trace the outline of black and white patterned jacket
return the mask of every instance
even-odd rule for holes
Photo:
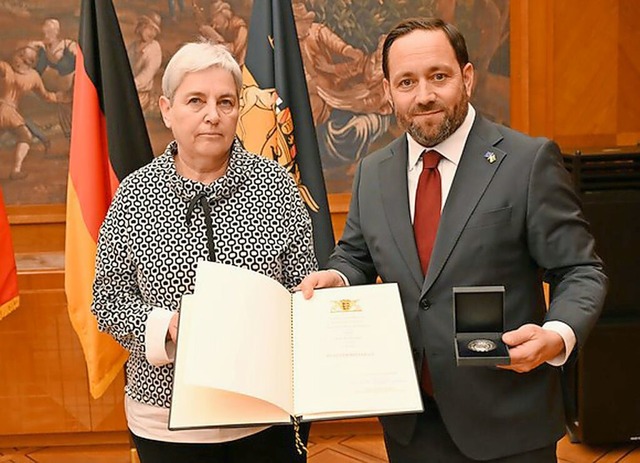
[[[131,353],[126,368],[127,383],[124,391],[132,399],[141,403],[163,407],[169,407],[173,374],[173,363],[158,367],[150,364],[145,357],[145,324],[150,311],[159,308],[174,311],[178,309],[182,295],[193,292],[196,263],[208,257],[204,215],[201,203],[195,204],[190,225],[186,219],[189,204],[196,195],[204,192],[210,206],[213,225],[213,245],[217,262],[250,269],[271,277],[290,289],[299,284],[303,277],[317,268],[313,247],[311,220],[298,192],[296,184],[283,168],[275,162],[247,152],[236,139],[233,143],[227,173],[209,186],[184,178],[177,173],[174,162],[177,146],[173,141],[162,155],[124,179],[117,191],[101,229],[98,242],[92,311],[98,320],[99,329],[108,333]]]

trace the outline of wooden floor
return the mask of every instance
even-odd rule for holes
[[[308,463],[376,463],[387,462],[383,441],[378,429],[359,430],[355,435],[345,428],[315,426],[312,432],[308,448],[309,454]],[[131,453],[128,444],[104,444],[92,446],[37,446],[10,448],[0,448],[0,463],[131,463]],[[596,447],[572,444],[565,438],[558,445],[558,461],[562,463],[640,463],[640,443],[633,445],[612,445]]]

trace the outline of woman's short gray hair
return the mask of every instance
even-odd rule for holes
[[[166,67],[162,80],[162,88],[164,96],[172,102],[176,90],[179,86],[187,73],[195,72],[207,69],[211,67],[218,67],[230,72],[235,82],[238,97],[242,88],[242,73],[239,65],[225,46],[203,40],[201,41],[188,43],[182,46],[173,56],[169,61]]]

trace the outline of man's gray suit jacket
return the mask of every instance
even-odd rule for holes
[[[404,135],[384,148],[364,158],[355,175],[349,212],[344,232],[327,266],[341,271],[352,285],[373,283],[378,275],[386,282],[398,282],[417,373],[425,352],[428,357],[436,401],[447,429],[460,450],[469,457],[481,460],[521,453],[552,444],[565,434],[559,369],[546,363],[528,373],[521,374],[489,367],[457,367],[454,354],[452,292],[454,286],[505,285],[505,328],[510,331],[528,323],[541,325],[548,320],[561,320],[574,330],[578,347],[583,345],[602,308],[607,282],[600,260],[594,250],[594,241],[556,144],[544,138],[532,138],[487,120],[478,115],[472,127],[443,210],[427,276],[423,277],[415,244],[409,209],[407,183],[407,141]],[[409,443],[415,426],[416,415],[381,417],[385,432],[400,443]],[[551,306],[546,310],[542,286],[543,279],[551,285]]]

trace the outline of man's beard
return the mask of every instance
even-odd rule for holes
[[[419,104],[411,108],[408,114],[399,114],[396,111],[396,117],[400,126],[411,135],[411,137],[421,145],[427,147],[432,147],[442,142],[452,135],[462,124],[467,116],[468,110],[469,97],[463,87],[459,101],[455,104],[453,108],[449,108],[442,106],[437,102],[426,105]],[[416,113],[433,111],[435,110],[444,110],[444,119],[436,126],[422,126],[411,116]]]

